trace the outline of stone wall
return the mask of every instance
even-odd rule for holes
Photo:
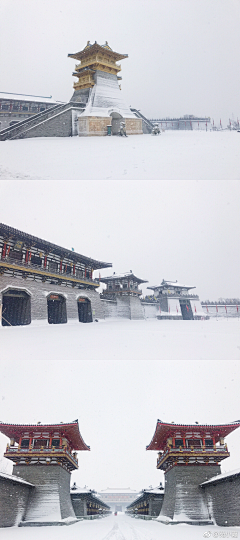
[[[135,118],[126,118],[125,121],[126,127],[126,131],[127,135],[138,134],[143,134],[142,124],[142,120],[138,118],[134,119]]]
[[[200,485],[203,482],[220,473],[220,465],[184,465],[182,466],[175,466],[165,474],[165,492],[163,504],[160,516],[167,517],[177,522],[201,521],[208,522],[211,520],[205,495]]]
[[[164,495],[156,497],[151,497],[149,501],[149,516],[151,516],[158,517],[162,508]]]
[[[7,527],[18,526],[24,517],[26,509],[29,496],[29,492],[35,488],[32,488],[26,484],[22,484],[16,480],[14,483],[14,478],[4,478],[0,476],[0,527]]]
[[[220,481],[203,486],[203,491],[205,492],[209,513],[214,519],[218,526],[240,526],[240,474],[234,476],[230,476]]]
[[[122,296],[118,295],[116,300],[110,300],[102,299],[101,302],[104,308],[104,312],[105,316],[109,318],[112,317],[123,318],[136,320],[140,320],[144,319],[144,315],[143,308],[140,301],[139,297],[127,296]]]
[[[98,117],[92,116],[86,117],[88,116],[81,117],[81,115],[78,119],[78,130],[79,136],[102,136],[107,135],[107,126],[112,124],[111,123],[111,117]]]
[[[93,321],[95,318],[104,319],[104,310],[99,295],[95,290],[79,289],[68,286],[58,285],[40,281],[34,281],[30,279],[23,279],[19,277],[10,277],[4,274],[0,276],[0,302],[2,297],[2,293],[8,288],[18,289],[23,290],[31,295],[31,321],[36,320],[48,320],[47,303],[47,296],[51,293],[62,295],[66,298],[67,320],[78,320],[78,312],[77,299],[80,297],[87,297],[91,302]]]
[[[101,302],[103,306],[105,319],[106,318],[111,318],[111,317],[115,318],[118,316],[117,311],[117,301],[115,300],[110,300],[102,299]]]
[[[75,90],[70,100],[70,102],[75,102],[87,103],[89,96],[90,88],[85,88],[87,89]]]
[[[130,318],[134,320],[140,320],[144,319],[144,315],[142,306],[139,297],[131,296],[129,297],[130,301],[131,316]]]
[[[72,109],[70,106],[69,109],[59,113],[38,124],[32,128],[28,130],[26,125],[26,133],[21,134],[21,138],[47,137],[68,137],[72,135]]]
[[[70,496],[70,473],[64,469],[59,465],[14,465],[13,470],[14,475],[18,476],[36,485],[29,497],[27,508],[23,521],[35,523],[42,522],[46,523],[55,522],[68,518],[75,518]]]
[[[159,306],[159,305],[152,303],[149,302],[149,303],[142,302],[142,307],[144,312],[144,316],[146,319],[151,318],[156,318],[159,313],[160,315]]]
[[[71,494],[71,499],[74,512],[77,518],[79,518],[87,516],[87,508],[86,499],[82,498],[84,497],[81,498],[81,495],[78,496]]]

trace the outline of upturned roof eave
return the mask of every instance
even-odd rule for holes
[[[79,428],[78,421],[70,423],[48,424],[14,424],[0,423],[0,432],[9,438],[16,438],[16,430],[18,433],[17,438],[19,438],[22,432],[37,430],[43,432],[49,430],[56,431],[61,429],[62,431],[64,430],[68,431],[67,436],[69,441],[72,445],[74,450],[79,451],[90,451],[90,447],[84,441],[81,435]]]
[[[13,228],[5,224],[0,223],[0,235],[7,236],[10,238],[15,238],[19,240],[22,240],[26,245],[28,241],[33,245],[38,245],[38,249],[42,249],[57,255],[64,258],[64,257],[69,258],[76,262],[84,262],[90,265],[95,269],[99,269],[108,268],[112,267],[112,263],[108,263],[90,258],[68,249],[57,245],[24,232]]]
[[[146,450],[156,450],[154,451],[164,450],[166,444],[166,440],[171,434],[164,435],[163,428],[166,428],[165,431],[169,428],[169,431],[185,430],[199,431],[199,430],[208,428],[211,431],[215,430],[222,431],[222,436],[226,436],[236,429],[240,426],[240,421],[233,422],[226,424],[209,425],[209,424],[186,424],[164,423],[158,420],[156,427],[153,437],[150,443],[146,448]],[[227,428],[227,433],[225,432]]]
[[[91,53],[93,53],[99,51],[107,53],[111,56],[115,58],[115,60],[119,60],[123,59],[128,58],[128,54],[124,54],[118,53],[110,49],[100,45],[100,44],[95,43],[91,45],[76,53],[70,53],[69,52],[68,57],[73,58],[77,60],[80,60]]]
[[[132,279],[136,281],[140,284],[143,283],[148,283],[148,281],[147,280],[143,280],[137,277],[132,273],[127,273],[125,274],[118,274],[110,276],[105,277],[101,277],[100,280],[102,282],[107,283],[110,281],[116,281],[121,280]]]

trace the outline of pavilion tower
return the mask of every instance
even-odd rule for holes
[[[103,45],[99,45],[96,41],[92,44],[88,41],[84,49],[76,53],[67,56],[81,62],[76,65],[73,74],[78,80],[74,84],[74,93],[70,101],[86,103],[86,108],[84,112],[79,114],[78,123],[78,131],[80,136],[97,135],[107,135],[107,127],[111,125],[112,135],[119,132],[120,121],[125,121],[127,133],[132,134],[142,134],[142,120],[136,116],[124,102],[119,85],[121,78],[118,74],[121,70],[121,66],[115,62],[129,57],[127,54],[121,54],[116,52],[111,49],[107,42]]]
[[[155,432],[151,442],[146,450],[158,450],[157,468],[165,472],[165,494],[162,508],[158,519],[165,523],[211,524],[212,520],[211,512],[208,507],[204,492],[200,486],[201,483],[221,473],[219,463],[230,455],[225,440],[226,436],[240,426],[240,422],[234,422],[224,425],[200,425],[196,423],[192,425],[184,425],[172,423],[168,424],[158,420]]]
[[[105,308],[105,313],[108,317],[109,306],[109,302],[115,302],[116,306],[115,312],[111,309],[111,316],[121,317],[131,319],[144,319],[142,304],[141,306],[140,297],[143,291],[138,288],[140,284],[148,282],[137,277],[130,271],[129,273],[121,274],[117,274],[115,273],[111,276],[100,278],[100,281],[106,284],[107,288],[102,293],[101,298],[106,305]]]
[[[40,423],[36,425],[0,424],[0,431],[11,439],[7,446],[4,457],[14,462],[13,473],[36,487],[31,491],[21,526],[68,524],[76,519],[70,496],[70,481],[71,471],[78,469],[77,451],[90,450],[83,440],[79,430],[78,421],[70,423],[44,425]]]

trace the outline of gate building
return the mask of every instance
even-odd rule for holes
[[[159,319],[173,319],[194,320],[206,318],[206,315],[203,311],[198,295],[188,292],[195,288],[195,286],[188,286],[175,282],[162,280],[161,284],[157,286],[150,286],[146,288],[153,291],[153,295],[149,297],[146,297],[142,303],[146,318],[151,317],[156,317]]]
[[[21,489],[25,488],[24,480],[31,489],[21,506],[21,521],[17,525],[24,526],[56,525],[67,524],[77,520],[72,506],[70,494],[70,483],[71,471],[76,470],[78,466],[77,451],[89,451],[90,447],[86,445],[79,431],[78,419],[71,423],[48,424],[26,425],[0,423],[0,431],[10,439],[4,457],[13,461],[13,485],[16,477],[21,480]]]
[[[93,274],[94,270],[113,266],[109,263],[106,263],[92,259],[23,232],[0,223],[0,301],[1,325],[8,326],[27,325],[36,320],[53,324],[63,324],[70,320],[77,320],[83,323],[91,322],[96,318],[104,318],[104,312],[99,295],[96,290],[99,286],[99,280],[94,279]]]
[[[195,425],[185,425],[172,423],[168,424],[158,420],[152,440],[146,449],[158,451],[157,468],[165,472],[165,493],[162,507],[158,520],[166,524],[171,523],[206,524],[213,524],[215,519],[213,511],[208,502],[202,486],[208,485],[208,481],[220,474],[220,462],[231,455],[225,442],[225,437],[240,426],[240,421],[217,425],[199,425],[196,421]]]

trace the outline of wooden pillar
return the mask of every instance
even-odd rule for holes
[[[2,254],[2,258],[5,258],[7,245],[6,242],[5,242],[3,246]]]
[[[27,263],[28,262],[29,250],[27,250],[25,256],[25,262]]]
[[[47,266],[47,257],[45,254],[44,261],[44,268],[48,267]]]
[[[75,275],[75,265],[73,265],[73,275]]]
[[[59,268],[61,274],[62,270],[62,259],[60,262],[60,270]]]
[[[85,266],[85,277],[86,279],[86,274],[87,270]]]

